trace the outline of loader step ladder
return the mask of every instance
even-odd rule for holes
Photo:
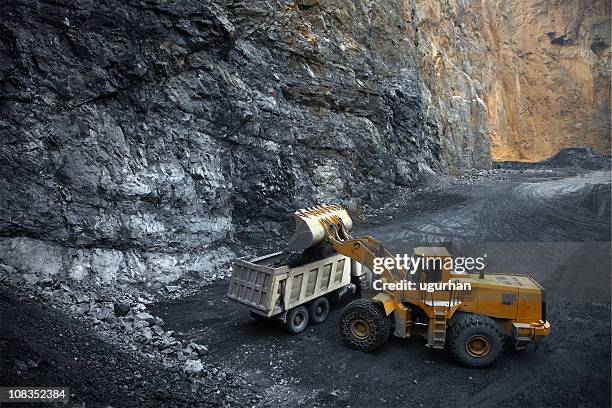
[[[428,333],[428,341],[426,347],[437,349],[443,349],[445,345],[446,333],[446,315],[448,308],[447,306],[435,306],[434,309],[434,318],[429,320]]]

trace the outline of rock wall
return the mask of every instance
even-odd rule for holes
[[[192,0],[170,1],[118,1],[21,0],[2,7],[0,24],[1,138],[0,145],[0,256],[3,263],[19,270],[68,275],[77,280],[93,279],[101,284],[136,283],[159,285],[189,274],[204,277],[232,257],[226,243],[243,229],[268,229],[296,208],[322,202],[338,202],[354,207],[364,202],[380,202],[398,186],[412,186],[440,169],[440,145],[436,119],[428,115],[426,91],[418,77],[410,4],[400,0],[385,2],[385,8],[368,0],[344,1],[280,0],[204,2]]]
[[[588,145],[601,150],[609,146],[609,7],[606,2],[388,0],[283,0],[219,1],[175,0],[118,1],[21,0],[5,5],[0,12],[0,266],[42,274],[61,274],[102,284],[129,283],[164,284],[189,275],[202,280],[232,257],[231,240],[243,231],[273,231],[296,208],[323,202],[338,202],[352,208],[384,202],[397,188],[414,186],[440,171],[487,167],[492,159],[537,160],[566,145]]]
[[[610,154],[610,5],[608,1],[560,0],[492,1],[478,0],[458,0],[448,1],[416,0],[416,28],[418,36],[421,75],[433,96],[433,104],[438,106],[442,142],[448,162],[457,168],[483,160],[490,142],[490,155],[493,160],[538,161],[552,156],[561,148],[579,146],[591,147],[602,153]]]

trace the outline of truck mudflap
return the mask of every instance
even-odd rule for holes
[[[513,323],[512,332],[512,336],[515,342],[515,348],[518,350],[525,348],[526,345],[532,342],[537,342],[548,335],[550,332],[551,325],[548,321],[538,320],[540,321],[529,323]]]

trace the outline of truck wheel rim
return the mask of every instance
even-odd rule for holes
[[[295,326],[300,326],[304,320],[304,318],[302,314],[299,313],[295,315],[293,319],[293,322]]]
[[[365,321],[360,319],[355,319],[351,324],[351,333],[356,337],[360,339],[364,339],[368,337],[370,333],[370,328],[369,324]]]
[[[467,340],[466,347],[466,351],[470,356],[478,358],[486,356],[490,352],[491,348],[491,344],[487,337],[480,335],[474,335]]]

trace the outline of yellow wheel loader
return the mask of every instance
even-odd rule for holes
[[[458,273],[448,266],[452,258],[445,247],[420,247],[414,249],[414,256],[434,261],[420,264],[435,266],[430,268],[421,268],[413,273],[407,273],[396,265],[376,263],[377,258],[395,258],[380,242],[370,236],[354,237],[349,234],[352,222],[346,210],[339,206],[320,206],[295,212],[296,230],[289,243],[289,250],[297,251],[321,244],[331,244],[336,252],[348,257],[371,271],[378,270],[379,286],[385,288],[371,299],[357,299],[346,305],[341,317],[340,328],[345,342],[354,349],[366,352],[376,350],[387,340],[391,332],[397,337],[406,338],[416,335],[425,336],[427,348],[443,349],[448,344],[453,355],[460,364],[469,367],[485,367],[493,363],[502,352],[507,342],[519,349],[548,335],[551,326],[546,320],[545,290],[529,276],[486,273]],[[351,274],[363,280],[365,273],[356,273]],[[437,290],[423,289],[433,287],[441,288]]]

